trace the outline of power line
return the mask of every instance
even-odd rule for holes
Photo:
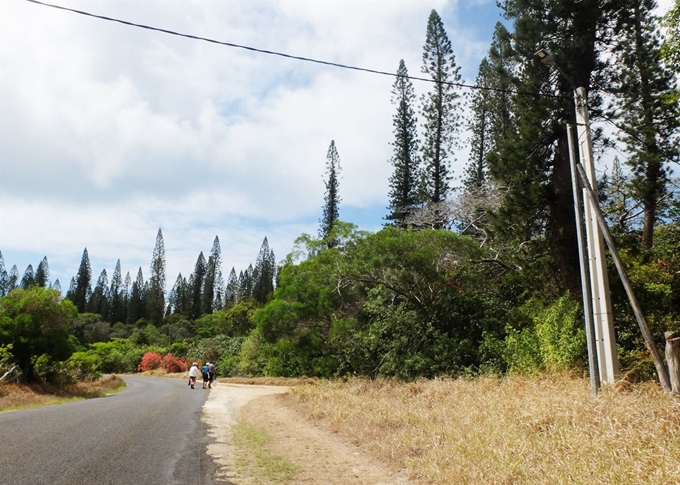
[[[99,15],[84,11],[47,3],[36,0],[25,0],[28,2],[43,6],[70,12],[98,19],[122,24],[128,26],[164,33],[170,35],[196,40],[204,41],[210,43],[249,51],[264,54],[277,56],[295,60],[362,72],[392,77],[400,77],[395,73],[354,66],[289,54],[232,43],[194,35],[132,22],[116,18]],[[411,80],[420,81],[438,84],[444,84],[462,88],[491,91],[538,97],[562,98],[565,96],[558,95],[529,93],[511,90],[446,81],[436,81],[431,79],[411,76],[405,76]]]

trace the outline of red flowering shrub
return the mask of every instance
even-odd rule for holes
[[[161,367],[169,373],[183,372],[187,371],[187,364],[170,353],[169,353],[162,358]]]
[[[161,366],[162,359],[161,355],[156,352],[148,352],[144,354],[137,370],[141,369],[141,371],[147,371],[155,369]]]

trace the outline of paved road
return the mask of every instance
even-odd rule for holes
[[[128,388],[113,396],[66,404],[0,414],[0,485],[210,485],[227,482],[215,481],[212,477],[216,467],[206,452],[206,445],[210,439],[207,434],[207,426],[201,422],[201,409],[209,391],[200,389],[190,390],[184,380],[160,378],[125,376]]]

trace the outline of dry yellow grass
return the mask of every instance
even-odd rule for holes
[[[422,381],[406,384],[388,380],[371,381],[359,379],[342,382],[321,382],[294,388],[293,393],[282,397],[313,420],[328,427],[393,467],[407,469],[414,482],[434,484],[640,484],[649,483],[680,484],[680,401],[663,394],[655,384],[605,389],[596,400],[591,395],[587,380],[566,375],[553,375],[536,378],[512,377]]]
[[[25,385],[11,384],[0,384],[0,412],[26,408],[56,404],[75,400],[99,397],[121,389],[125,386],[124,381],[114,374],[92,382],[80,382],[59,388],[40,384]]]

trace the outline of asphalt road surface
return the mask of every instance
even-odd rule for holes
[[[115,395],[84,401],[0,414],[0,485],[211,485],[229,483],[213,479],[215,465],[206,453],[206,446],[210,441],[205,424],[201,422],[201,410],[209,391],[199,388],[191,390],[183,379],[175,379],[125,376],[128,388]]]

